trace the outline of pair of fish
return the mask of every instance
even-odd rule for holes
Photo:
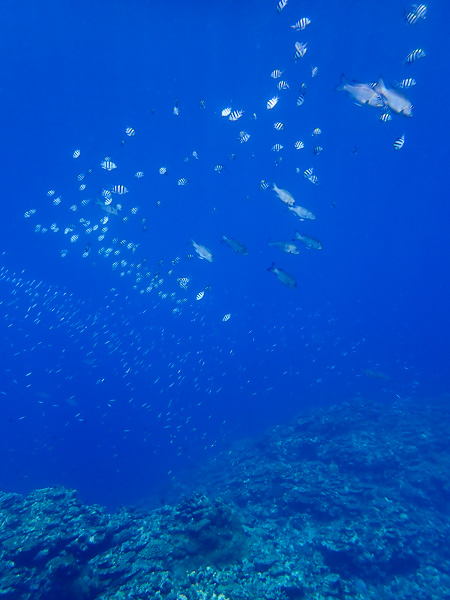
[[[299,206],[295,206],[295,201],[293,197],[287,190],[280,188],[273,182],[272,187],[273,191],[277,194],[278,198],[283,202],[288,205],[289,210],[298,216],[301,221],[305,219],[314,220],[316,216],[310,211],[303,207]]]
[[[373,86],[365,83],[349,83],[342,74],[340,85],[335,89],[338,91],[344,91],[350,95],[355,100],[357,104],[363,105],[367,105],[378,108],[387,106],[396,113],[411,117],[413,107],[408,99],[395,89],[387,88],[382,78],[380,78],[377,84]]]
[[[236,240],[226,237],[228,236],[223,235],[221,242],[227,244],[235,253],[243,255],[247,255],[247,248],[243,244]],[[191,238],[191,243],[200,259],[203,259],[209,262],[213,262],[213,256],[211,251],[205,246],[197,243]]]

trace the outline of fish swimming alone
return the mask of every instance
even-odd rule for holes
[[[273,272],[279,280],[282,283],[288,287],[293,288],[297,288],[297,282],[293,276],[282,269],[276,267],[275,263],[272,263],[271,267],[267,269],[269,272]]]
[[[383,98],[378,91],[374,90],[369,84],[361,83],[356,83],[350,84],[346,79],[344,75],[342,75],[340,85],[336,87],[336,91],[344,91],[354,98],[357,104],[364,105],[366,104],[373,107],[380,107],[384,106],[384,102]]]
[[[378,93],[383,96],[385,102],[390,109],[399,114],[403,114],[405,116],[412,117],[412,111],[413,107],[410,101],[404,96],[399,92],[392,88],[387,89],[382,78],[380,78],[377,84],[374,89]]]

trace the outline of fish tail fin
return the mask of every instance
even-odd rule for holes
[[[340,84],[334,89],[337,91],[342,91],[348,83],[348,82],[344,74],[341,74],[341,79]]]
[[[274,182],[272,182],[272,188],[273,190],[277,190],[278,189],[276,183]]]
[[[272,265],[266,270],[271,272],[275,271],[276,267],[274,262],[272,262]]]

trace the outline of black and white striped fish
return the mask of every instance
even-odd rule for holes
[[[275,152],[278,152],[282,150],[283,148],[284,147],[280,144],[278,143],[273,146],[272,146],[271,150]]]
[[[189,182],[189,180],[185,178],[181,178],[177,181],[177,185],[180,186],[186,186]]]
[[[82,152],[78,149],[73,152],[73,158],[75,158],[75,159],[79,157],[81,153]]]
[[[242,117],[244,111],[242,110],[234,110],[236,111],[231,112],[228,117],[230,121],[237,121],[238,119]]]
[[[393,145],[395,150],[399,150],[402,149],[403,146],[405,141],[405,136],[403,133],[394,143]]]
[[[108,158],[104,158],[106,159],[100,163],[100,166],[104,169],[108,171],[110,171],[118,167],[117,166],[117,165]]]
[[[416,80],[413,78],[406,78],[404,79],[396,85],[396,87],[405,89],[416,85]]]
[[[261,180],[259,188],[264,191],[268,189],[269,188],[269,184],[264,180]]]
[[[298,149],[303,149],[304,147],[304,143],[301,141],[296,141],[294,145],[295,149],[300,150]]]
[[[309,18],[305,17],[299,20],[293,25],[290,27],[296,31],[303,30],[312,22]]]
[[[281,77],[282,73],[282,71],[278,69],[272,71],[271,76],[273,79],[277,79],[277,78]]]
[[[276,104],[277,104],[279,100],[279,96],[275,96],[268,101],[267,102],[267,109],[273,109]]]
[[[114,193],[121,195],[127,194],[128,190],[125,186],[121,185],[115,185],[111,188],[111,192]]]
[[[422,58],[426,56],[426,54],[424,50],[420,48],[413,50],[405,59],[404,64],[407,65],[411,64]]]
[[[126,135],[130,137],[135,135],[135,130],[131,127],[127,127],[125,131]]]
[[[277,85],[277,89],[280,90],[284,90],[289,89],[290,86],[289,85],[286,81],[282,80],[280,80]]]
[[[244,131],[241,131],[239,134],[239,139],[240,143],[244,143],[248,141],[250,138],[250,134]]]
[[[380,121],[384,122],[388,122],[392,120],[392,117],[389,112],[385,112],[379,117]]]
[[[307,51],[307,43],[304,44],[300,42],[295,42],[295,47],[294,60],[296,61],[300,58],[304,57]]]
[[[280,122],[275,122],[273,126],[278,131],[282,131],[284,128],[284,124]]]
[[[278,4],[277,5],[277,11],[280,13],[286,6],[288,2],[288,0],[279,0]]]

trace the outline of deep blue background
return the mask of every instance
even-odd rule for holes
[[[58,483],[79,489],[84,500],[105,504],[138,503],[164,496],[182,473],[238,439],[257,435],[269,426],[283,422],[306,407],[338,402],[358,394],[371,398],[438,395],[448,392],[449,282],[448,120],[448,2],[430,2],[428,18],[411,28],[404,22],[405,3],[389,0],[372,3],[291,0],[280,15],[274,1],[220,2],[115,2],[4,2],[0,41],[2,161],[1,353],[0,488],[19,492]],[[345,94],[334,91],[342,74],[360,81],[376,81],[381,74],[389,84],[412,75],[419,84],[407,92],[415,107],[412,120],[395,115],[390,123],[380,123],[377,110],[356,106]],[[111,218],[104,242],[82,233],[73,245],[62,231],[82,216],[96,223],[103,213],[92,204],[74,214],[68,208],[85,198],[96,199],[100,188],[119,183],[128,186],[123,215],[138,206],[140,211],[127,222]],[[164,280],[160,288],[144,295],[133,289],[133,274],[121,277],[97,251],[116,237],[140,244],[135,254],[122,249],[119,259],[136,263],[146,257],[149,269]],[[300,224],[271,191],[258,189],[261,178],[290,190],[299,204],[316,212],[316,221]],[[301,247],[299,256],[285,255],[268,245],[269,239],[290,240],[296,230],[319,238],[325,247],[320,253]],[[287,289],[266,271],[272,261],[297,277],[298,289]],[[214,263],[189,258],[191,237],[213,250]],[[248,246],[248,256],[237,256],[219,242],[224,233]],[[421,46],[428,56],[408,68],[401,63],[408,53]],[[291,89],[279,93],[270,72],[280,68]],[[295,171],[313,166],[321,184],[314,187]],[[226,106],[246,111],[235,124],[219,115]],[[293,64],[294,41],[309,42],[306,57]],[[306,31],[295,33],[289,26],[305,15],[313,21]],[[78,191],[77,175],[91,169],[85,192]],[[119,167],[110,174],[98,165],[108,155]],[[305,104],[297,108],[296,99],[301,83],[307,83]],[[277,142],[284,145],[280,166],[270,148]],[[56,222],[60,232],[34,233],[37,223],[49,228]],[[405,148],[395,153],[392,142],[405,132]],[[281,99],[273,111],[266,110],[267,100],[278,93]],[[63,199],[55,208],[46,193],[51,188]],[[366,369],[382,372],[389,380],[365,376]],[[245,145],[237,141],[242,129],[252,135]],[[185,291],[176,282],[179,277],[192,279]],[[121,145],[127,126],[137,133]],[[194,298],[206,286],[212,286],[200,302]],[[295,140],[306,142],[303,151],[292,148]],[[187,187],[176,186],[181,176],[191,180]],[[284,132],[274,131],[274,121],[284,122]],[[317,143],[325,148],[319,157],[312,153]],[[91,255],[82,259],[85,244],[91,244]],[[311,79],[311,66],[319,66],[318,78]],[[195,149],[200,159],[183,162]],[[27,220],[23,214],[32,208],[38,212]],[[317,139],[310,134],[317,126],[323,131]],[[139,181],[133,174],[140,169],[146,174]],[[166,177],[157,172],[161,166],[169,168]],[[141,218],[147,218],[148,229],[143,233]],[[223,173],[213,171],[216,164],[224,164]],[[172,114],[177,99],[181,115]]]

